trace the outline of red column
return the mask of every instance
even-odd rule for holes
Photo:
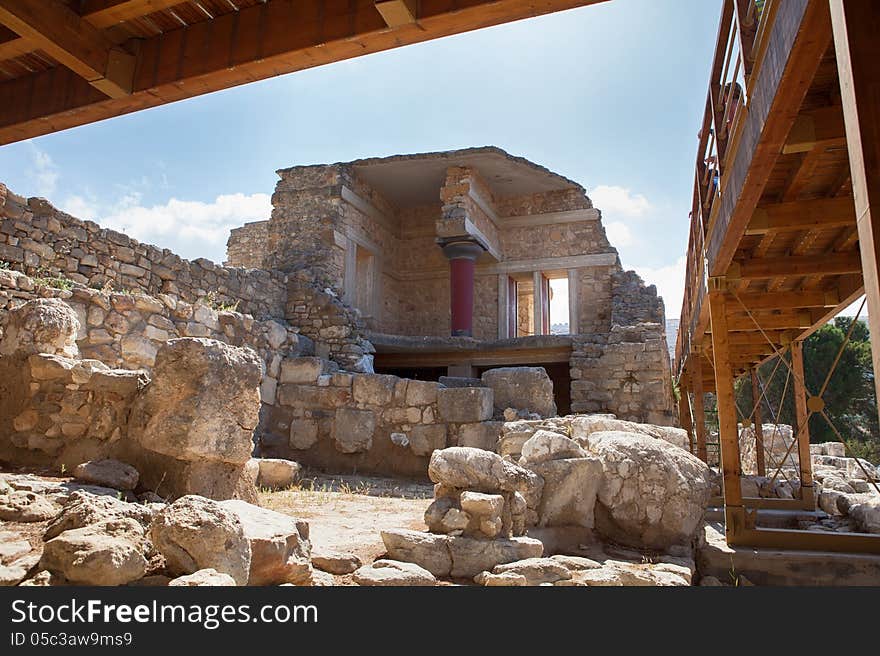
[[[466,241],[450,243],[444,246],[443,251],[450,261],[451,336],[473,336],[474,279],[475,261],[483,250],[481,246],[475,242]]]

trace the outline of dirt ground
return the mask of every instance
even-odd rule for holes
[[[307,520],[310,526],[310,538],[315,551],[325,550],[355,553],[366,564],[385,552],[379,530],[391,528],[426,529],[422,516],[432,500],[433,488],[428,484],[385,478],[361,476],[349,476],[307,475],[298,485],[284,491],[260,491],[260,506]]]

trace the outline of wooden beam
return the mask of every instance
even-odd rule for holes
[[[841,227],[855,225],[855,205],[850,197],[785,202],[776,204],[759,206],[754,213],[745,234],[750,235],[758,235],[773,231],[784,231]]]
[[[0,62],[24,55],[34,51],[35,47],[27,40],[13,33],[11,37],[0,42]]]
[[[421,3],[418,23],[389,29],[371,0],[336,2],[270,0],[140,41],[132,96],[120,99],[107,99],[95,94],[81,80],[58,68],[0,83],[0,145],[286,73],[481,28],[605,1],[599,0],[439,0]]]
[[[741,485],[741,465],[738,441],[738,423],[734,392],[734,372],[731,365],[729,352],[725,282],[723,278],[710,278],[708,298],[713,329],[712,342],[713,347],[716,395],[718,410],[720,453],[725,509],[725,530],[729,538],[745,527]]]
[[[808,496],[812,499],[813,490],[812,475],[812,466],[810,450],[809,414],[807,408],[807,391],[805,385],[803,354],[803,342],[798,340],[791,343],[791,358],[795,412],[797,449],[799,464],[802,497],[805,501]]]
[[[783,154],[804,153],[819,148],[846,144],[846,135],[842,108],[838,106],[820,108],[799,116],[792,127],[783,149]]]
[[[737,294],[741,304],[731,297],[728,302],[728,306],[733,309],[742,309],[743,305],[750,310],[767,310],[824,307],[834,307],[839,303],[840,297],[838,291],[812,290],[802,290],[798,291],[772,292],[754,292]]]
[[[754,332],[738,332],[730,334],[729,339],[730,346],[746,345],[753,344],[767,345],[768,340],[778,346],[787,341],[796,334],[779,329],[774,329],[766,330],[762,333],[756,329]]]
[[[691,360],[691,378],[693,390],[693,412],[695,431],[695,437],[697,449],[696,455],[703,461],[707,462],[706,430],[704,400],[704,386],[703,381],[704,377],[702,369],[702,355],[698,352]]]
[[[102,29],[173,7],[181,4],[187,0],[82,0],[80,15],[94,27]]]
[[[753,331],[760,332],[755,324],[756,320],[763,330],[776,329],[806,329],[813,325],[814,319],[810,311],[802,311],[796,312],[788,311],[773,315],[756,317],[754,322],[749,316],[736,314],[728,317],[727,325],[729,331]]]
[[[872,342],[880,345],[880,68],[876,65],[880,58],[880,15],[873,0],[830,0],[834,39],[844,112],[850,166],[854,195],[869,326]],[[880,348],[872,348],[873,371],[880,371]],[[875,391],[880,399],[880,376],[875,376]]]
[[[787,182],[782,194],[781,200],[785,202],[797,200],[806,187],[811,181],[826,151],[825,147],[816,147],[802,155],[800,162],[793,175]]]
[[[791,276],[800,277],[810,275],[834,275],[850,273],[856,273],[861,271],[861,261],[858,253],[835,253],[818,256],[795,256],[755,259],[748,260],[742,263],[733,262],[728,272],[728,277],[734,279],[752,280]]]
[[[376,0],[375,5],[388,27],[393,28],[407,24],[416,22],[417,18],[417,4],[416,0]]]
[[[756,460],[757,474],[760,476],[766,476],[765,450],[763,437],[762,406],[764,402],[761,392],[756,368],[752,368],[750,374],[752,390],[753,417],[754,432],[756,443]]]
[[[80,14],[85,21],[97,29],[104,29],[129,20],[137,18],[181,4],[182,0],[85,0],[82,5]],[[38,45],[26,38],[17,35],[0,43],[0,61],[11,59],[38,50]]]
[[[689,449],[691,453],[696,453],[696,442],[694,436],[692,419],[691,414],[691,407],[688,389],[684,380],[679,380],[679,400],[678,404],[679,418],[679,422],[681,426],[687,433],[689,437]]]
[[[57,0],[44,0],[37,2],[26,0],[0,0],[0,22],[22,36],[102,92],[112,98],[122,98],[131,93],[134,73],[134,57],[121,49],[117,48],[97,29],[86,22],[66,6]]]

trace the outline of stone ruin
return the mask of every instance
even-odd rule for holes
[[[351,576],[362,585],[435,584],[440,579],[491,585],[685,585],[694,577],[693,543],[717,477],[691,454],[687,433],[673,426],[667,357],[662,331],[662,300],[616,262],[600,266],[576,260],[572,301],[580,324],[610,321],[609,326],[568,336],[507,337],[504,344],[468,336],[388,336],[345,287],[346,256],[372,215],[363,197],[400,220],[414,211],[386,205],[357,175],[358,166],[336,165],[282,173],[272,218],[264,227],[275,252],[300,264],[263,258],[256,269],[221,267],[204,260],[191,261],[61,213],[42,199],[23,199],[0,187],[0,464],[74,474],[68,481],[11,473],[0,474],[0,520],[46,523],[43,543],[37,547],[0,530],[0,581],[10,584],[322,585],[331,574]],[[435,498],[424,519],[429,531],[384,531],[387,557],[364,566],[352,555],[311,553],[308,523],[257,506],[257,487],[284,488],[295,481],[304,467],[432,479]],[[510,221],[499,237],[515,244],[530,215],[541,217],[533,235],[560,221],[577,235],[609,249],[588,200],[575,188],[499,203]],[[509,350],[566,355],[570,381],[558,386],[546,366],[448,366],[431,381],[374,371],[374,364],[451,351],[505,358]],[[817,471],[820,504],[835,522],[856,522],[862,530],[877,531],[875,498],[830,444],[817,457],[835,471]],[[444,190],[443,222],[485,213],[477,199],[493,195],[476,171],[455,169]],[[277,234],[316,215],[332,218],[333,230],[297,233],[296,242],[279,243]],[[335,270],[305,266],[304,254],[326,254],[331,235]],[[246,258],[242,233],[230,240],[230,260]],[[597,317],[585,316],[586,303],[596,303]],[[476,268],[478,282],[495,265]],[[506,297],[508,311],[527,308]],[[568,242],[553,257],[567,258]],[[595,414],[567,414],[564,406]]]

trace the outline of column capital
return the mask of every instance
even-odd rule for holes
[[[474,261],[486,250],[477,242],[470,240],[457,240],[441,244],[444,255],[450,260],[459,259],[466,259]]]

